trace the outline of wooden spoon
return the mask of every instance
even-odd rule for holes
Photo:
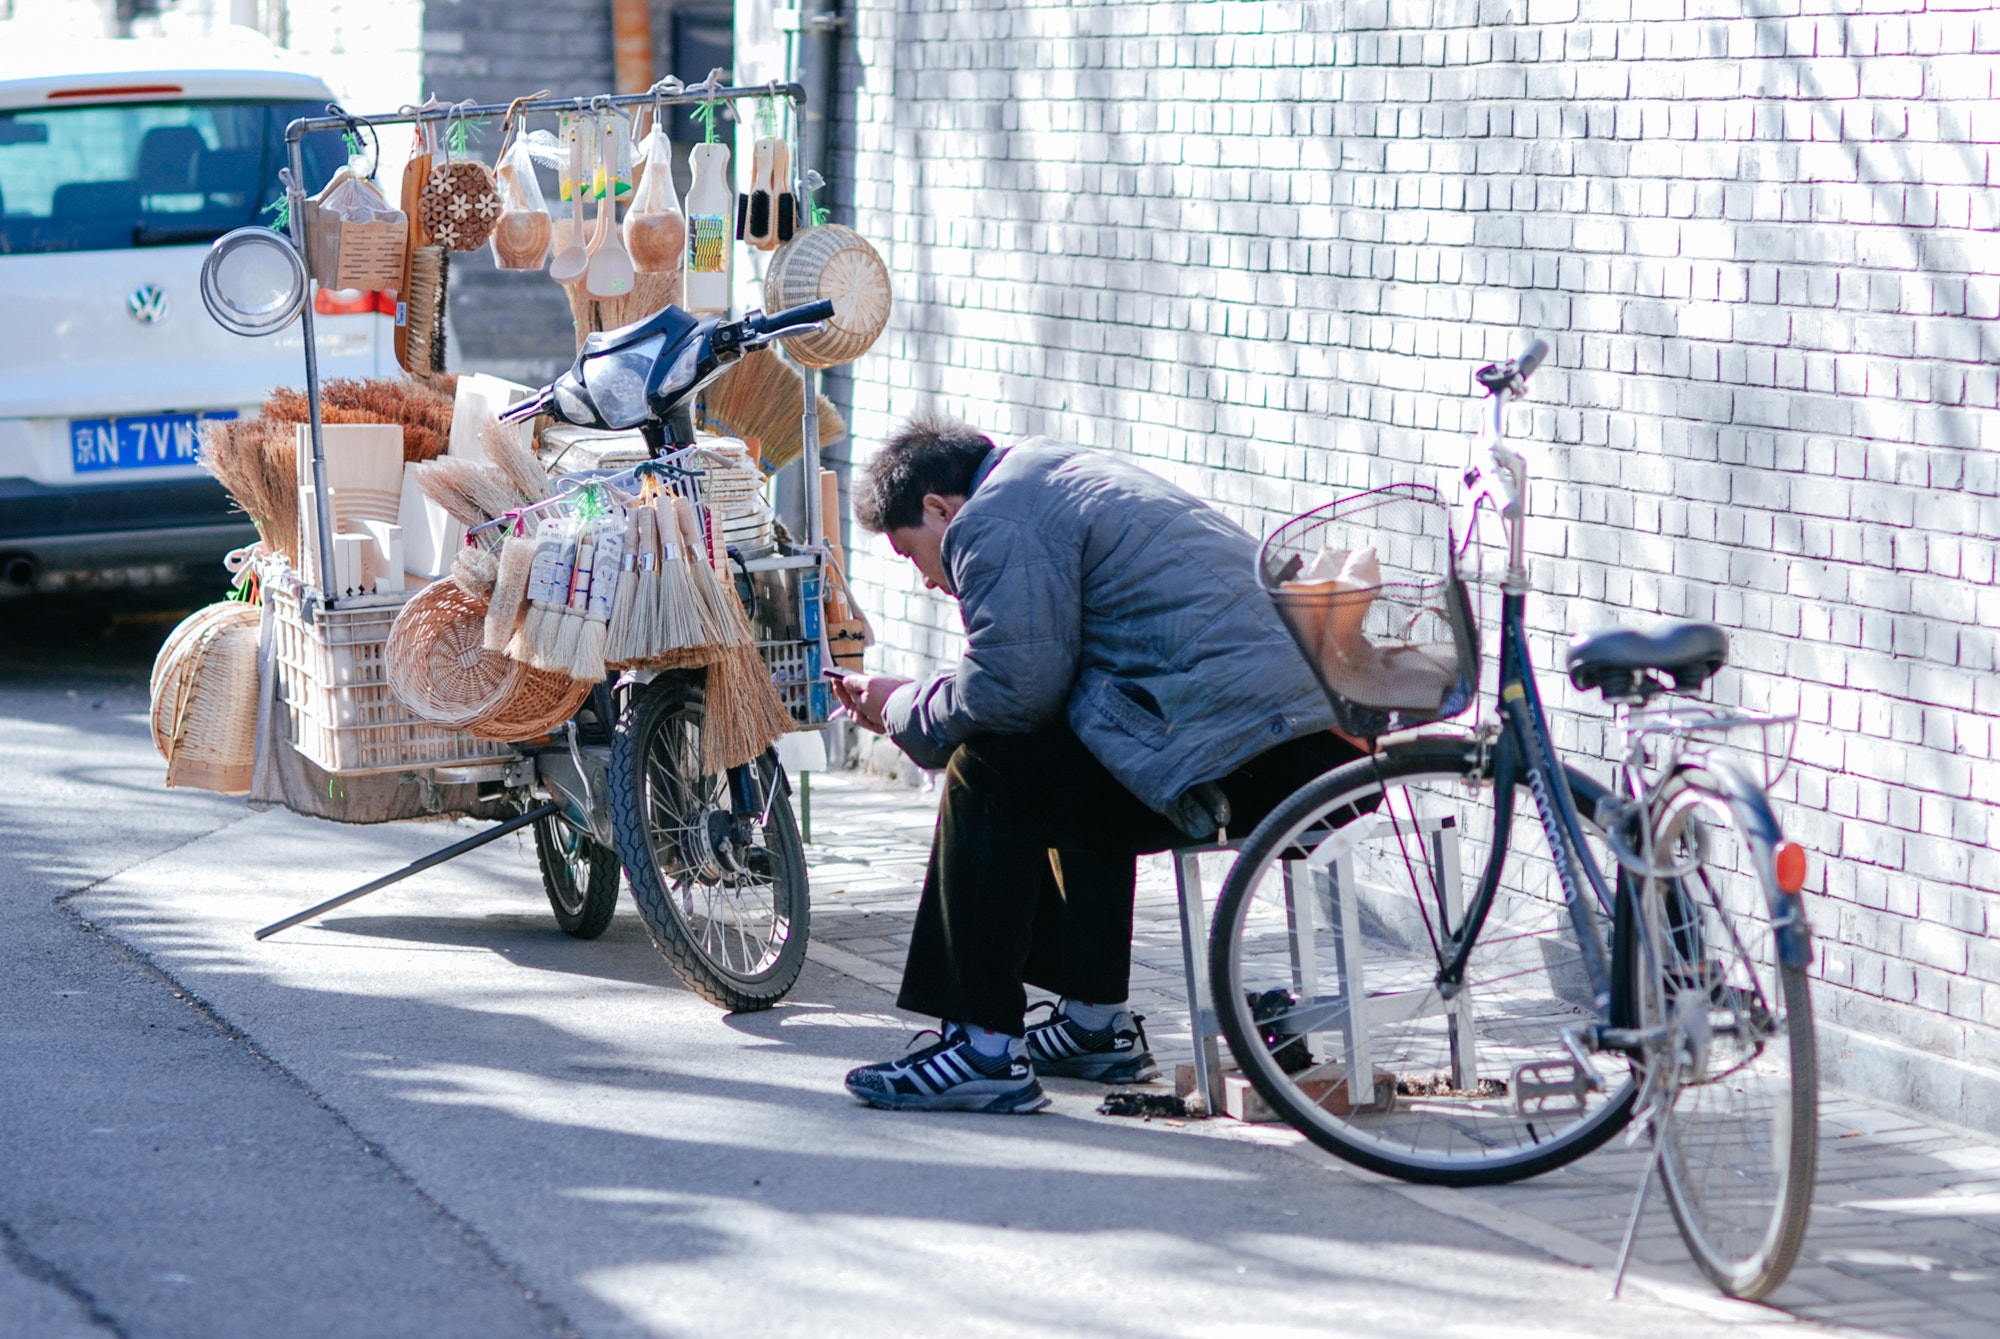
[[[588,292],[601,299],[617,298],[631,292],[636,270],[624,246],[621,231],[610,222],[615,218],[618,144],[615,122],[609,117],[604,120],[600,155],[605,185],[598,211],[596,233],[590,247],[585,286]]]
[[[571,207],[570,225],[566,243],[551,264],[550,275],[557,283],[568,284],[583,276],[590,262],[584,239],[581,212],[583,184],[580,180],[582,173],[582,132],[580,124],[570,126],[568,172],[566,180]]]

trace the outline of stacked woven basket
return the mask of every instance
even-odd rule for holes
[[[154,743],[168,763],[166,786],[199,788],[234,795],[250,791],[254,760],[259,688],[258,667],[260,607],[231,600],[206,607],[180,623],[161,648],[151,674],[151,724]]]
[[[393,693],[413,712],[427,720],[491,740],[518,741],[544,736],[570,718],[588,695],[593,685],[559,673],[542,670],[483,646],[487,604],[451,580],[439,580],[407,601],[397,616],[386,645],[386,674]]]

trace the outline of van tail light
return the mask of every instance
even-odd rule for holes
[[[317,315],[325,316],[365,314],[378,310],[377,302],[378,294],[373,290],[320,288],[315,294],[314,309]]]
[[[1776,879],[1781,890],[1789,895],[1797,895],[1804,888],[1808,875],[1808,860],[1805,850],[1794,842],[1782,842],[1776,850],[1774,863]]]

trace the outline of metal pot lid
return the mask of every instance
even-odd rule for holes
[[[295,247],[284,236],[264,227],[250,226],[233,230],[215,241],[203,263],[200,279],[201,297],[211,317],[225,329],[242,336],[259,336],[277,333],[299,317],[307,293],[306,269]]]

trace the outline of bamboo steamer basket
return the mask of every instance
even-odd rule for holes
[[[781,341],[790,357],[807,366],[823,369],[851,362],[865,354],[886,327],[891,309],[891,291],[888,271],[879,254],[865,238],[845,226],[826,224],[801,231],[772,255],[765,281],[766,311],[775,312],[826,299],[834,301],[836,313],[820,332],[788,337]]]
[[[152,676],[151,722],[154,740],[168,764],[165,786],[197,788],[233,795],[249,793],[254,765],[259,688],[258,657],[261,607],[229,600],[196,612],[171,634],[157,659]]]
[[[472,596],[452,580],[436,581],[404,603],[392,624],[385,647],[385,676],[393,695],[415,714],[434,724],[461,727],[503,706],[519,689],[528,668],[501,653],[483,648],[486,603]]]

